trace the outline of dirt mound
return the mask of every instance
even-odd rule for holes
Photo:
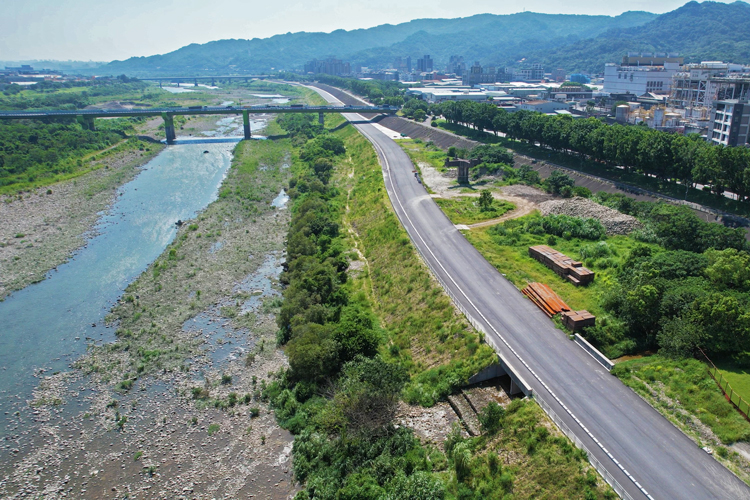
[[[501,189],[502,194],[510,196],[514,196],[523,198],[534,203],[541,203],[552,199],[553,197],[547,193],[539,189],[529,186],[521,184],[515,184],[513,185],[503,186]]]
[[[566,215],[584,218],[594,218],[600,221],[609,235],[624,235],[643,227],[642,223],[635,218],[631,216],[623,214],[615,210],[598,204],[585,198],[575,197],[577,198],[552,200],[540,204],[539,207],[543,215]]]

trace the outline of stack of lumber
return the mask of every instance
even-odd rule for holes
[[[570,311],[570,307],[553,291],[547,285],[540,283],[530,283],[527,287],[522,290],[522,293],[532,300],[541,310],[550,317],[564,311]]]
[[[545,245],[529,246],[529,255],[535,259],[542,263],[562,277],[577,286],[586,284],[594,280],[595,273],[581,265],[583,264]]]
[[[563,324],[571,330],[576,331],[587,326],[595,326],[595,316],[585,310],[579,311],[568,311],[562,312],[561,317]]]

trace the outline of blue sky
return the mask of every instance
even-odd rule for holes
[[[623,0],[616,2],[595,2],[540,0],[509,1],[505,0],[325,0],[311,1],[289,0],[272,1],[245,0],[31,0],[3,0],[0,10],[0,60],[11,61],[32,59],[81,60],[107,61],[135,56],[145,56],[169,52],[190,43],[204,43],[212,40],[232,38],[262,38],[288,32],[366,28],[386,23],[396,24],[418,18],[447,18],[464,17],[480,13],[511,14],[521,10],[550,13],[616,15],[629,10],[644,10],[657,13],[668,12],[684,4],[686,0]]]

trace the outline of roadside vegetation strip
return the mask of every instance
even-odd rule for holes
[[[702,447],[708,447],[721,462],[741,478],[745,483],[750,484],[750,463],[732,444],[750,442],[750,424],[726,399],[713,380],[707,373],[705,364],[695,359],[672,359],[657,355],[617,363],[611,372]]]

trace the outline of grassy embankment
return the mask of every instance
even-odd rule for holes
[[[747,204],[692,188],[687,189],[687,197],[685,187],[671,182],[665,182],[658,179],[614,168],[608,168],[601,164],[561,152],[557,152],[521,141],[497,136],[461,125],[448,123],[443,120],[438,120],[438,127],[479,142],[500,144],[516,152],[538,160],[546,161],[572,169],[607,179],[612,181],[625,183],[640,188],[662,194],[676,199],[689,201],[709,207],[743,216],[750,216],[750,211]]]
[[[359,286],[371,296],[374,308],[391,335],[383,356],[406,366],[413,378],[406,392],[407,400],[414,403],[429,404],[443,397],[464,380],[492,361],[494,354],[467,322],[454,308],[450,300],[424,266],[391,208],[389,199],[383,185],[382,173],[372,146],[351,126],[338,132],[347,146],[348,160],[340,167],[342,174],[338,182],[349,191],[348,206],[345,222],[353,228],[355,240],[366,258],[369,273]]]
[[[337,160],[332,186],[316,185],[311,165],[324,164],[310,159],[304,165],[295,158],[294,217],[288,240],[290,286],[285,292],[285,299],[294,301],[294,310],[282,305],[282,323],[291,325],[287,347],[291,370],[270,393],[281,422],[298,435],[294,450],[295,476],[307,486],[299,498],[330,498],[339,497],[375,498],[388,494],[404,498],[502,498],[512,492],[556,498],[607,498],[612,495],[582,457],[556,430],[532,401],[518,401],[486,419],[493,428],[477,438],[463,439],[455,433],[443,450],[419,444],[404,427],[395,431],[387,420],[367,423],[366,419],[380,417],[382,397],[401,366],[411,377],[401,395],[407,401],[431,406],[495,356],[473,331],[423,265],[391,209],[383,184],[382,173],[372,146],[349,125],[335,132],[347,149]],[[353,249],[365,259],[338,288],[314,288],[319,294],[310,295],[309,282],[323,279],[322,271],[349,249]],[[342,293],[348,297],[340,316],[332,315],[321,323],[321,313],[326,314],[315,301],[324,300],[325,307],[335,307]],[[334,238],[318,232],[332,223],[344,223]],[[380,336],[373,332],[365,311],[371,310],[378,319]],[[371,358],[352,358],[352,348]],[[360,329],[350,329],[353,318],[359,317]],[[372,350],[373,342],[380,344],[378,358]],[[356,263],[361,259],[349,251],[346,255]],[[342,356],[350,361],[338,372]],[[325,206],[315,201],[320,195],[327,199]],[[305,153],[309,153],[313,140],[304,144]],[[369,378],[376,377],[378,385],[371,388]]]
[[[237,301],[247,298],[244,293],[232,294],[233,285],[258,268],[268,252],[281,250],[287,219],[284,212],[277,213],[270,203],[288,179],[288,170],[282,168],[289,145],[287,141],[243,141],[236,147],[234,160],[220,191],[219,198],[197,217],[195,221],[182,227],[174,241],[156,261],[134,282],[127,287],[123,299],[114,307],[108,321],[118,321],[117,342],[97,347],[78,363],[84,371],[96,374],[103,382],[116,384],[121,390],[128,390],[139,377],[161,371],[189,370],[185,360],[197,354],[199,345],[194,336],[182,333],[182,323],[222,299]],[[240,327],[254,323],[254,315],[241,315],[234,320]],[[217,242],[223,242],[222,250],[211,253],[210,249]]]

